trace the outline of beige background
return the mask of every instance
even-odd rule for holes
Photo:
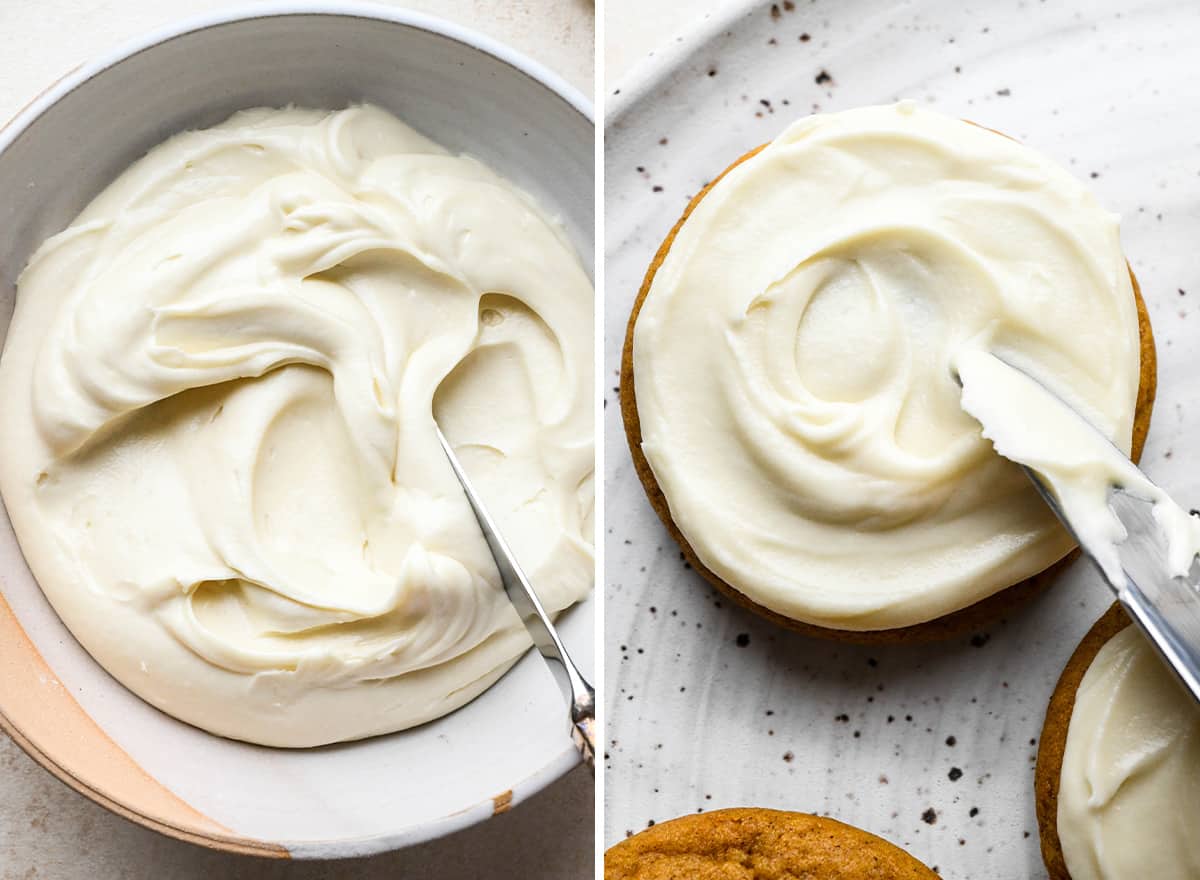
[[[0,55],[0,119],[7,120],[33,96],[79,62],[122,41],[178,19],[208,11],[252,4],[191,0],[0,0],[0,30],[4,48]],[[593,0],[416,0],[412,2],[385,1],[385,5],[410,8],[435,14],[482,31],[552,68],[588,96],[592,93],[594,62]]]
[[[171,840],[116,817],[65,787],[35,764],[5,736],[0,733],[0,880],[191,880],[224,880],[284,878],[291,880],[414,877],[448,880],[518,876],[524,880],[571,880],[593,876],[593,784],[588,772],[578,770],[509,813],[451,837],[373,859],[331,863],[279,864],[227,856]],[[41,90],[79,62],[130,37],[185,16],[231,4],[193,0],[0,0],[0,30],[5,48],[0,54],[0,120],[7,120]],[[588,96],[592,93],[594,29],[592,0],[429,0],[391,4],[432,12],[483,31],[554,69]]]
[[[610,91],[623,75],[649,54],[687,30],[715,11],[738,0],[604,0],[605,36],[604,56],[606,88]]]

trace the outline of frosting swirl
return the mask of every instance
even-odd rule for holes
[[[913,625],[958,610],[1045,568],[1072,548],[1070,539],[1015,467],[993,455],[974,420],[962,411],[952,368],[954,355],[963,345],[995,351],[1035,372],[1086,409],[1093,422],[1128,451],[1139,377],[1138,326],[1131,283],[1118,238],[1117,220],[1069,173],[1027,147],[983,128],[906,103],[804,118],[719,180],[682,223],[648,290],[633,332],[633,366],[642,448],[678,526],[705,566],[756,602],[792,619],[852,631]]]
[[[477,161],[451,155],[379,108],[363,106],[332,113],[296,109],[247,111],[212,129],[178,135],[136,163],[36,254],[20,279],[17,308],[0,366],[8,416],[0,426],[0,486],[30,566],[61,617],[95,658],[132,690],[171,714],[220,734],[272,745],[307,746],[399,729],[439,716],[476,696],[529,645],[433,430],[436,415],[550,609],[558,611],[587,594],[592,581],[592,288],[564,235],[526,195]]]

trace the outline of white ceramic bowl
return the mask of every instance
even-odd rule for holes
[[[68,224],[91,198],[143,153],[176,131],[215,124],[240,108],[290,104],[334,108],[365,99],[390,110],[445,146],[478,157],[529,191],[562,220],[587,266],[593,259],[593,123],[588,102],[551,73],[484,37],[427,16],[365,4],[267,5],[192,20],[140,39],[74,71],[39,97],[0,132],[0,331],[6,332],[14,304],[15,280],[35,247]],[[568,771],[578,761],[567,734],[563,702],[540,658],[530,653],[485,695],[442,720],[399,734],[313,750],[274,750],[222,739],[181,723],[148,706],[108,676],[76,643],[41,594],[20,553],[5,511],[0,511],[0,724],[39,762],[77,790],[135,821],[176,837],[230,851],[299,858],[360,855],[400,847],[462,828],[504,810]],[[587,671],[592,669],[594,611],[590,600],[562,617],[563,632]]]

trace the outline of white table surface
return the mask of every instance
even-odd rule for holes
[[[188,878],[328,880],[407,876],[448,880],[520,876],[524,880],[568,880],[593,876],[593,782],[587,771],[577,770],[507,814],[444,839],[371,859],[291,865],[225,855],[175,841],[121,819],[65,787],[33,762],[5,736],[0,733],[0,880],[110,880],[184,880]],[[7,120],[42,89],[79,62],[126,39],[183,17],[223,5],[205,0],[0,0],[0,29],[5,49],[0,55],[0,120]],[[592,94],[595,14],[590,0],[423,0],[392,4],[434,13],[482,31],[549,66],[586,94]]]

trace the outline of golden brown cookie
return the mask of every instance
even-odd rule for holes
[[[610,848],[605,855],[604,880],[816,880],[936,880],[936,874],[900,848],[879,837],[834,820],[801,813],[752,808],[737,808],[686,816],[654,826]]]
[[[765,148],[765,143],[741,156],[705,187],[691,200],[651,261],[628,321],[620,371],[620,405],[628,443],[635,468],[652,506],[691,566],[719,591],[746,608],[784,627],[814,636],[863,644],[926,642],[952,638],[993,623],[1006,612],[1044,591],[1079,554],[1077,550],[1035,575],[955,612],[912,626],[872,631],[841,630],[809,624],[786,617],[755,602],[706,567],[673,521],[666,499],[641,448],[642,441],[633,371],[633,345],[635,324],[656,273],[665,259],[678,232],[696,206],[724,175]],[[1147,436],[1157,383],[1156,350],[1148,313],[1136,278],[1130,267],[1130,275],[1136,303],[1140,338],[1140,378],[1132,437],[1131,458],[1138,462]]]
[[[1039,745],[1035,777],[1035,798],[1042,854],[1050,880],[1071,880],[1063,855],[1057,831],[1058,791],[1069,726],[1079,685],[1101,648],[1114,636],[1132,623],[1119,604],[1114,604],[1093,626],[1077,647],[1063,670],[1049,703]]]

